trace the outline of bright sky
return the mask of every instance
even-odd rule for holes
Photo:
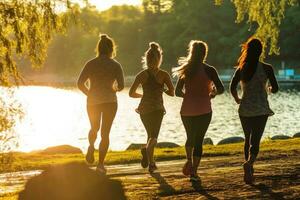
[[[89,0],[89,2],[93,5],[94,5],[100,10],[104,10],[109,8],[114,5],[120,5],[124,4],[133,5],[141,5],[142,1],[143,0]]]

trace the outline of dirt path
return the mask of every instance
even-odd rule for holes
[[[219,157],[207,158],[203,160],[202,165],[199,171],[202,178],[202,183],[197,185],[192,185],[188,178],[182,175],[181,171],[184,161],[168,162],[158,163],[159,171],[152,175],[148,174],[146,170],[141,169],[139,166],[135,165],[127,169],[111,169],[111,177],[122,180],[127,196],[131,199],[239,199],[243,198],[256,199],[300,199],[300,155],[296,153],[292,155],[276,155],[271,157],[270,155],[261,155],[262,159],[258,160],[255,166],[255,172],[256,182],[252,186],[244,184],[242,179],[243,175],[241,156]]]
[[[242,160],[242,155],[222,157],[207,157],[203,159],[199,172],[202,179],[202,184],[194,185],[180,172],[185,160],[180,160],[164,162],[158,162],[159,169],[157,173],[150,175],[146,169],[142,169],[139,164],[108,166],[108,176],[122,182],[127,197],[134,200],[141,199],[243,199],[247,198],[252,199],[300,199],[300,151],[295,151],[288,154],[272,154],[261,154],[255,166],[255,171],[256,181],[254,185],[245,185],[242,179],[243,175],[243,171],[241,166]],[[20,191],[28,179],[40,173],[41,171],[30,171],[26,172],[20,172],[5,174],[0,174],[0,185],[2,189],[0,197],[6,193],[16,192]]]

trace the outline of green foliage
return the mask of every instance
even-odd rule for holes
[[[147,43],[154,40],[160,42],[165,52],[163,67],[169,69],[175,66],[177,58],[185,55],[188,42],[192,39],[200,39],[209,43],[209,53],[208,62],[217,66],[230,68],[234,65],[240,50],[239,45],[249,37],[255,35],[263,39],[269,46],[268,50],[269,54],[279,54],[279,47],[288,44],[282,50],[284,58],[295,57],[296,44],[295,39],[299,29],[293,28],[297,23],[297,17],[299,13],[299,7],[291,5],[297,5],[297,0],[259,0],[251,1],[235,0],[229,1],[215,0],[215,4],[209,0],[194,1],[186,0],[143,0],[142,9],[131,6],[114,6],[108,10],[100,12],[94,7],[89,5],[79,13],[79,7],[71,4],[66,0],[48,0],[32,2],[24,0],[5,0],[0,3],[0,19],[1,23],[0,32],[0,68],[2,68],[2,84],[10,81],[9,77],[18,77],[19,71],[13,61],[14,55],[19,55],[30,60],[33,66],[39,66],[43,63],[47,52],[49,57],[46,61],[44,72],[59,74],[68,77],[76,77],[85,62],[92,57],[98,38],[98,33],[107,33],[115,39],[118,45],[118,59],[124,66],[126,74],[133,74],[140,70],[140,59],[147,47]],[[80,25],[66,27],[75,14]],[[282,38],[279,29],[284,33],[292,34],[286,30],[292,29],[296,33],[291,37]],[[68,12],[54,12],[58,5],[67,7]],[[19,66],[24,66],[27,62],[21,62]],[[54,39],[47,51],[47,45]],[[285,15],[287,20],[282,20]],[[63,35],[57,33],[67,33]]]
[[[1,87],[0,90],[0,152],[7,151],[11,150],[12,148],[16,147],[17,143],[16,136],[14,132],[12,132],[12,129],[15,125],[18,120],[22,119],[22,118],[24,114],[21,108],[21,106],[13,97],[13,90],[6,88]]]
[[[255,34],[262,36],[263,31],[259,29],[259,24],[251,20],[247,23],[242,19],[247,18],[246,10],[240,11],[241,6],[237,2],[223,1],[220,7],[209,0],[194,1],[186,0],[144,0],[142,9],[132,6],[114,6],[108,10],[100,12],[91,6],[84,8],[78,16],[78,21],[81,26],[71,26],[67,31],[67,35],[58,35],[50,46],[48,52],[48,57],[42,72],[56,74],[74,80],[78,75],[85,62],[93,57],[99,33],[107,33],[115,39],[118,46],[117,59],[123,64],[126,75],[137,73],[141,68],[141,58],[148,46],[148,42],[155,41],[160,43],[164,51],[164,59],[162,67],[168,70],[177,65],[177,58],[181,56],[185,56],[188,42],[192,39],[198,39],[206,41],[209,46],[208,62],[216,67],[225,69],[232,68],[235,64],[240,52],[240,45],[250,37]],[[297,6],[287,8],[288,3],[286,7],[285,11],[286,17],[282,22],[280,26],[282,33],[279,38],[278,43],[281,48],[283,57],[267,57],[271,63],[277,64],[279,59],[283,59],[288,63],[297,63],[295,58],[299,55],[297,46],[298,42],[297,35],[299,31],[297,18],[300,12],[299,7]],[[271,32],[264,34],[263,40],[270,43],[269,48],[269,52],[276,47],[275,36]],[[264,28],[268,27],[267,30],[271,30],[270,26],[265,25]],[[291,37],[282,37],[287,34]],[[274,28],[274,33],[279,29]],[[236,12],[240,13],[237,18]],[[241,23],[236,23],[237,20]]]
[[[147,13],[151,13],[160,14],[167,11],[172,7],[173,3],[173,1],[171,0],[143,0],[143,7],[145,12]]]
[[[298,67],[299,70],[300,68],[299,60],[300,54],[300,40],[298,39],[300,34],[300,7],[298,6],[287,8],[285,18],[280,26],[280,34],[278,43],[280,48],[280,55],[272,57],[273,60],[284,61],[286,62],[287,66]]]
[[[75,14],[78,10],[78,6],[72,6],[69,0],[42,0],[38,1],[18,0],[4,0],[0,2],[0,21],[1,25],[0,30],[0,66],[1,80],[0,78],[1,85],[9,85],[11,77],[17,82],[19,77],[19,72],[14,61],[14,56],[21,56],[30,60],[33,66],[40,66],[43,62],[47,52],[47,47],[52,38],[54,33],[63,32],[69,22],[70,15],[57,13],[60,7],[65,7],[69,10],[71,14]]]
[[[250,24],[251,28],[254,27],[255,31],[255,36],[261,38],[266,44],[270,44],[269,50],[269,54],[279,54],[278,40],[280,32],[280,26],[284,18],[287,7],[296,5],[298,3],[297,0],[253,0],[249,1],[241,0],[231,0],[234,5],[236,9],[237,15],[236,21],[239,23],[245,20]],[[223,0],[216,0],[216,4],[221,4]]]
[[[101,33],[106,33],[113,37],[117,44],[117,59],[123,64],[126,73],[134,73],[141,67],[140,60],[147,46],[147,37],[143,36],[145,32],[144,28],[143,13],[140,9],[133,6],[115,6],[106,11],[100,12],[93,7],[89,7],[83,8],[77,18],[79,26],[70,26],[65,35],[60,34],[55,37],[48,50],[48,55],[42,72],[48,73],[52,73],[71,78],[77,77],[79,73],[86,61],[92,58],[95,54],[96,45],[99,39],[98,35]],[[30,71],[28,67],[26,71]]]

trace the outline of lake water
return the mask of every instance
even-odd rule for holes
[[[15,93],[18,100],[22,103],[25,113],[24,119],[16,125],[15,130],[19,138],[19,146],[17,150],[24,151],[30,151],[38,149],[43,149],[49,146],[64,144],[68,144],[79,147],[85,151],[88,144],[87,135],[89,128],[89,123],[86,111],[86,99],[84,95],[75,88],[62,89],[58,88],[37,86],[25,86],[19,88]],[[132,143],[144,143],[146,139],[146,134],[138,114],[134,111],[139,102],[139,99],[133,99],[128,97],[128,89],[118,94],[119,103],[119,107],[111,132],[111,150],[124,150]],[[279,134],[283,134],[291,136],[297,132],[300,132],[300,114],[299,110],[300,102],[300,94],[299,90],[293,89],[287,89],[269,97],[270,104],[276,115],[269,118],[265,131],[264,138]],[[213,117],[206,136],[211,138],[215,144],[224,138],[232,136],[243,136],[243,134],[237,112],[238,107],[230,96],[228,92],[212,100],[213,112]],[[172,142],[183,145],[186,138],[184,128],[180,119],[179,111],[182,99],[177,97],[169,97],[165,95],[164,98],[167,113],[164,118],[160,134],[158,138],[159,142],[165,141]]]

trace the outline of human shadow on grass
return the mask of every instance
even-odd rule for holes
[[[171,195],[176,193],[176,190],[169,184],[167,182],[163,176],[160,176],[162,175],[158,172],[153,173],[149,174],[158,182],[160,186],[159,187],[159,191],[160,191],[162,196]]]
[[[271,188],[268,186],[262,183],[258,183],[260,184],[255,185],[257,184],[250,185],[260,191],[261,195],[261,196],[270,198],[271,199],[284,199],[284,196],[282,192],[273,192]]]
[[[295,167],[293,166],[289,169],[284,171],[279,174],[270,176],[261,176],[260,179],[267,181],[271,183],[271,185],[269,186],[263,183],[254,184],[251,186],[260,191],[260,196],[261,196],[272,199],[284,199],[285,197],[284,198],[285,193],[283,192],[275,192],[271,189],[274,188],[280,188],[285,187],[281,184],[283,180],[287,186],[288,184],[290,187],[298,185],[300,183],[298,175],[300,171],[300,165],[299,165]]]
[[[195,190],[197,192],[201,195],[205,196],[207,199],[212,200],[219,200],[218,198],[211,195],[207,192],[205,188],[202,187],[201,182],[201,181],[197,182],[192,182],[192,186]]]
[[[91,169],[87,165],[83,164],[73,163],[64,165],[56,166],[51,167],[43,172],[39,175],[31,179],[26,183],[25,188],[19,195],[19,200],[116,200],[114,199],[122,200],[126,199],[122,185],[120,181],[110,179],[106,176],[102,175]]]

